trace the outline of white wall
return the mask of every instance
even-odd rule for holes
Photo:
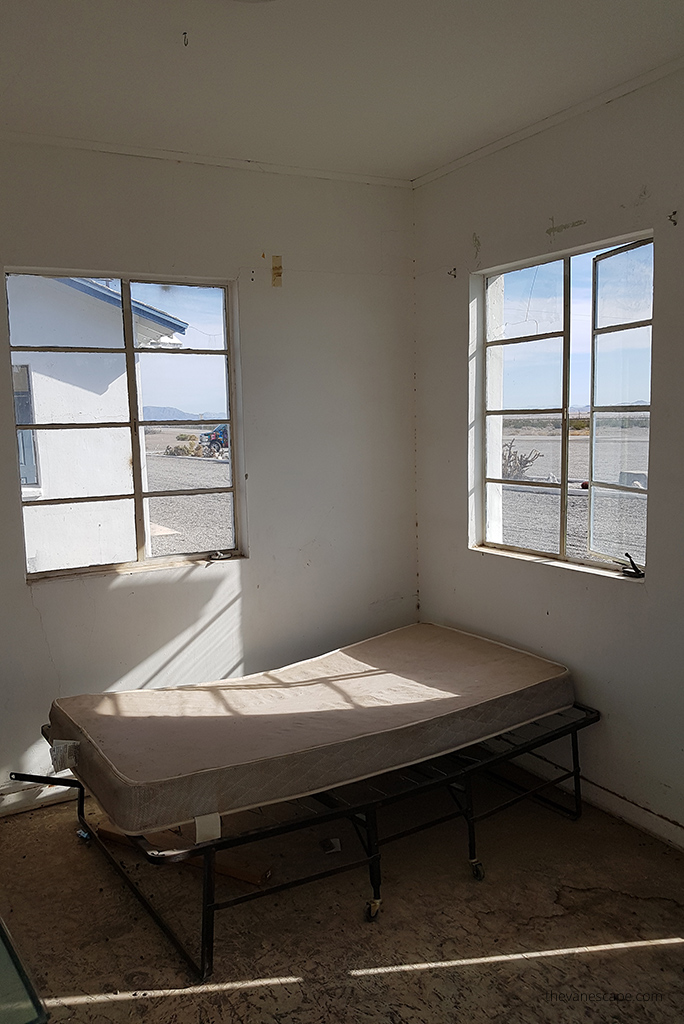
[[[682,601],[684,561],[681,383],[684,379],[680,300],[684,262],[684,197],[682,193],[684,76],[662,81],[454,172],[415,191],[421,618],[476,630],[568,663],[576,676],[578,697],[602,710],[603,722],[583,735],[583,760],[590,798],[683,846],[684,801],[681,726],[684,716]],[[2,319],[0,385],[1,548],[3,584],[0,596],[3,683],[0,689],[0,787],[8,769],[45,769],[47,748],[37,731],[58,694],[197,681],[278,665],[415,619],[411,236],[412,203],[408,190],[238,171],[119,156],[18,146],[4,151],[0,164],[0,259],[6,266],[114,276],[125,273],[211,280],[239,279],[250,558],[212,566],[25,583],[7,337]],[[470,272],[652,229],[655,236],[655,309],[647,578],[640,583],[468,549],[468,309]],[[283,255],[283,289],[271,288],[270,257]],[[5,796],[0,811],[16,805]],[[667,217],[679,209],[677,227]]]
[[[6,324],[2,315],[0,378],[0,531],[2,666],[0,694],[0,812],[18,806],[5,783],[9,769],[44,771],[50,762],[39,729],[57,695],[207,680],[285,663],[415,620],[415,522],[413,464],[411,195],[408,189],[264,174],[121,156],[18,146],[5,148],[0,161],[0,260],[6,268],[50,270],[104,276],[123,274],[214,281],[239,279],[249,558],[239,561],[118,576],[107,574],[26,584]],[[283,256],[283,288],[271,287],[271,255]]]
[[[684,111],[684,76],[677,75],[457,170],[416,190],[419,415],[418,424],[419,547],[421,619],[461,626],[532,650],[568,664],[575,674],[579,698],[602,711],[603,722],[582,735],[583,763],[590,799],[684,846],[684,783],[684,632],[682,624],[684,577],[684,510],[682,282],[684,263],[684,136],[680,128]],[[652,229],[655,237],[655,293],[647,573],[644,584],[468,548],[468,310],[470,273]],[[668,217],[678,209],[677,227]]]

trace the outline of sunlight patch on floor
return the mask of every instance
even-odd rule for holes
[[[446,968],[463,967],[473,965],[566,956],[571,955],[625,950],[662,945],[684,944],[684,938],[680,937],[667,938],[564,948],[550,950],[532,951],[441,961],[396,965],[352,970],[349,974],[356,977]]]
[[[74,1006],[103,1003],[133,1001],[141,999],[155,999],[163,997],[176,997],[200,995],[221,992],[300,983],[304,978],[293,976],[266,978],[218,983],[208,983],[182,988],[154,989],[146,989],[108,993],[69,995],[43,999],[45,1007]]]

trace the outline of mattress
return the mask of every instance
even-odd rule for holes
[[[306,796],[450,752],[571,706],[575,697],[567,668],[517,649],[450,628],[417,623],[275,671],[199,685],[71,696],[55,700],[50,711],[50,740],[78,741],[77,760],[72,770],[119,828],[133,835],[175,826],[203,815],[222,814]]]

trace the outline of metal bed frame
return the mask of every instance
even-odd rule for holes
[[[576,702],[573,707],[449,754],[434,757],[414,765],[314,794],[303,801],[284,802],[304,809],[304,816],[177,850],[158,850],[142,835],[126,837],[150,864],[159,866],[202,856],[202,881],[200,951],[199,961],[139,887],[120,860],[85,817],[85,787],[79,780],[12,772],[10,779],[77,789],[78,837],[97,846],[178,951],[193,973],[206,981],[213,969],[215,915],[219,911],[365,865],[368,866],[372,896],[366,905],[367,920],[376,918],[381,906],[380,846],[459,817],[465,818],[468,834],[468,858],[474,879],[484,879],[484,868],[476,853],[475,824],[529,797],[572,819],[579,818],[582,808],[578,731],[599,721],[600,712]],[[352,824],[362,846],[364,857],[338,866],[221,900],[216,899],[216,851],[232,849],[344,818]],[[444,788],[454,800],[456,809],[422,823],[387,834],[379,834],[377,811],[411,797]],[[561,772],[529,788],[500,771],[501,767],[526,754]],[[492,779],[516,793],[509,799],[477,813],[474,806],[472,784],[477,775]],[[568,770],[535,751],[567,736],[571,737],[572,768]],[[541,794],[543,790],[572,780],[569,804]]]

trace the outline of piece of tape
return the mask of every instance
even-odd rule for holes
[[[282,256],[273,255],[272,258],[272,287],[282,287],[282,275],[283,271],[282,264]]]
[[[221,837],[221,818],[219,813],[211,813],[204,815],[195,817],[194,821],[195,823],[196,843],[208,842]]]

